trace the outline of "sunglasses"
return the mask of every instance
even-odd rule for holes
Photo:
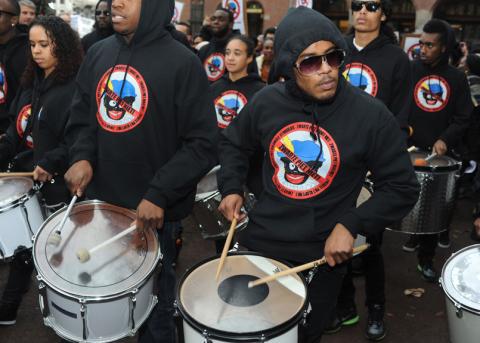
[[[336,49],[324,55],[319,55],[311,56],[307,57],[300,62],[295,65],[295,66],[300,73],[306,76],[316,74],[321,68],[323,63],[327,63],[330,67],[335,68],[339,68],[343,64],[345,57],[345,51],[340,49]]]
[[[96,16],[98,16],[102,14],[106,16],[110,16],[110,11],[106,10],[96,10],[95,13]]]
[[[353,12],[357,12],[362,10],[363,6],[365,6],[366,10],[369,12],[374,12],[378,11],[381,7],[381,3],[380,2],[370,1],[352,1],[351,5],[351,9]]]

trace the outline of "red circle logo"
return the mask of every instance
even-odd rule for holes
[[[219,53],[213,53],[205,60],[204,65],[205,70],[209,81],[213,82],[218,80],[219,79],[224,75],[225,71],[225,58],[223,54]]]
[[[2,104],[6,103],[8,86],[7,84],[7,80],[4,67],[1,63],[0,66],[0,104]]]
[[[23,138],[27,125],[29,117],[31,116],[31,106],[32,105],[28,104],[21,109],[17,118],[16,127],[17,133],[20,138]],[[33,138],[30,133],[30,135],[26,138],[25,142],[27,147],[29,148],[33,148]]]
[[[269,150],[271,163],[275,170],[272,180],[279,192],[286,197],[294,199],[309,199],[317,196],[328,189],[336,176],[340,166],[340,155],[336,143],[328,132],[321,128],[315,128],[320,136],[318,140],[313,139],[311,133],[311,128],[312,124],[307,122],[296,122],[285,127],[276,134],[271,143]]]
[[[148,105],[149,100],[147,87],[143,77],[137,70],[130,66],[127,73],[127,65],[116,65],[112,73],[111,68],[105,73],[98,84],[96,92],[97,106],[98,104],[97,119],[99,124],[104,130],[117,133],[130,131],[141,123],[145,115]]]
[[[448,104],[450,96],[450,87],[447,81],[442,77],[435,75],[430,75],[422,79],[416,84],[414,92],[414,97],[416,105],[421,109],[427,112],[437,112],[443,110]]]
[[[239,18],[241,9],[240,4],[238,0],[228,0],[224,1],[223,7],[227,9],[232,12],[234,16],[234,20],[236,20]]]
[[[372,68],[365,64],[359,63],[354,63],[346,65],[343,75],[347,81],[354,86],[363,90],[374,97],[377,95],[378,89],[378,80]]]
[[[244,107],[247,103],[247,99],[243,94],[239,92],[234,90],[230,90],[223,93],[217,98],[215,99],[214,103],[216,112],[218,127],[222,128],[226,128],[232,121],[240,112]]]

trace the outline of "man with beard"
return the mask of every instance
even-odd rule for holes
[[[99,199],[118,206],[137,210],[136,230],[155,230],[158,234],[163,257],[158,283],[158,304],[141,330],[139,342],[175,343],[175,329],[173,320],[176,277],[172,264],[176,256],[175,238],[182,219],[191,212],[197,183],[213,166],[216,160],[214,143],[216,133],[213,102],[208,93],[208,83],[198,57],[174,39],[166,27],[170,24],[175,5],[173,0],[113,0],[111,4],[112,22],[116,34],[101,41],[91,47],[78,74],[76,92],[72,105],[66,136],[72,142],[69,153],[71,167],[64,177],[72,194],[85,195],[91,199]],[[153,62],[162,68],[152,68]]]
[[[242,219],[243,192],[249,165],[249,158],[260,146],[265,152],[262,173],[264,183],[261,195],[251,211],[247,228],[239,233],[239,243],[244,247],[296,265],[326,257],[328,265],[320,267],[308,286],[309,300],[312,308],[305,330],[301,330],[300,343],[312,343],[318,341],[333,312],[346,268],[345,263],[352,255],[354,241],[357,234],[374,234],[383,230],[386,225],[403,217],[414,206],[418,193],[418,186],[405,143],[394,117],[382,103],[347,83],[339,74],[345,55],[346,44],[339,30],[328,18],[306,7],[300,7],[291,11],[280,24],[276,33],[274,49],[276,58],[275,78],[283,77],[286,81],[265,87],[246,105],[241,114],[222,133],[219,144],[221,168],[219,174],[219,185],[223,198],[219,209],[228,220]],[[372,172],[377,189],[371,198],[357,208],[356,203],[368,169]]]
[[[114,34],[114,33],[111,21],[111,16],[107,0],[100,0],[97,4],[95,8],[95,18],[94,31],[84,36],[81,41],[85,52],[86,53],[93,44]]]
[[[449,58],[455,43],[454,32],[447,22],[437,19],[433,19],[424,26],[420,41],[421,52],[420,60],[413,62],[412,66],[414,86],[413,94],[414,104],[409,120],[413,133],[409,143],[425,150],[430,150],[440,156],[445,155],[449,151],[457,146],[469,125],[469,121],[473,108],[468,82],[464,73],[449,65]],[[448,247],[450,243],[447,230],[444,234],[436,235],[426,235],[412,236],[402,249],[414,252],[418,248],[418,264],[417,268],[427,282],[435,282],[438,276],[433,266],[433,260],[437,243],[443,247]]]

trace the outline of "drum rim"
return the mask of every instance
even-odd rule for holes
[[[201,334],[208,333],[208,338],[231,342],[258,342],[260,337],[266,341],[280,336],[299,324],[309,303],[308,298],[308,285],[305,278],[302,273],[296,273],[302,281],[306,291],[306,295],[304,303],[302,307],[298,313],[288,320],[283,323],[264,331],[251,332],[245,333],[235,333],[211,328],[200,323],[190,315],[184,307],[180,300],[180,292],[187,277],[195,270],[199,267],[213,260],[218,259],[221,255],[216,255],[199,262],[190,267],[180,279],[176,289],[176,296],[175,305],[182,318],[196,331]],[[250,255],[274,259],[261,253],[249,251],[238,251],[236,252],[229,252],[227,256]],[[274,260],[284,264],[289,267],[292,267],[291,263],[275,258]]]
[[[445,156],[455,162],[452,165],[448,166],[430,166],[432,165],[424,166],[413,166],[415,171],[424,172],[428,172],[457,171],[461,169],[462,163],[462,162],[452,157],[448,156]],[[429,154],[427,151],[423,150],[417,150],[412,153],[424,153],[427,157]]]
[[[156,258],[154,260],[150,268],[143,279],[135,285],[122,291],[106,295],[80,295],[63,289],[50,281],[42,268],[41,268],[35,252],[36,251],[37,241],[39,235],[47,224],[51,222],[51,218],[58,212],[67,208],[64,207],[47,218],[42,224],[35,235],[32,238],[32,254],[35,268],[37,272],[37,277],[38,281],[42,282],[56,292],[73,300],[81,300],[90,303],[104,302],[125,297],[127,295],[138,292],[138,290],[144,286],[152,276],[156,269],[160,260],[163,258],[161,251],[160,243],[154,232],[154,235],[157,240]],[[87,201],[78,202],[77,205],[87,205],[91,204],[96,205],[107,205],[128,211],[134,211],[99,200],[85,200]]]
[[[455,305],[456,304],[460,305],[462,309],[474,314],[480,315],[480,307],[477,309],[471,307],[467,305],[463,304],[458,300],[454,298],[447,288],[445,282],[446,269],[448,264],[456,257],[462,253],[468,250],[475,249],[480,249],[480,244],[475,244],[470,246],[465,247],[458,251],[452,254],[447,260],[443,266],[441,276],[439,280],[440,285],[448,299]]]
[[[32,188],[17,199],[3,206],[0,206],[0,214],[7,212],[24,204],[38,193],[38,185],[37,187],[34,181],[33,184]],[[2,179],[26,179],[30,181],[30,179],[25,177],[6,177]]]

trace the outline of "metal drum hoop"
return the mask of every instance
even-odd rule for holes
[[[40,184],[34,183],[33,187],[26,193],[18,199],[2,207],[0,205],[0,214],[3,213],[7,212],[24,204],[29,200],[36,194],[37,194],[43,185],[44,184]]]

